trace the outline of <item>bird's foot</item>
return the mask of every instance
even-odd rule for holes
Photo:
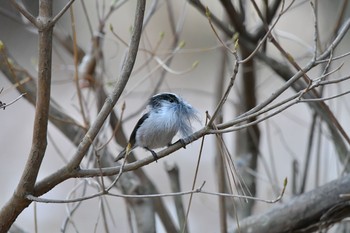
[[[185,139],[180,139],[178,140],[184,149],[186,149],[186,144],[184,140]]]
[[[177,140],[175,143],[171,143],[167,146],[171,146],[177,143],[180,143],[185,150],[186,148],[186,144],[184,140],[182,139]]]
[[[144,148],[149,151],[149,153],[150,151],[154,159],[154,161],[158,162],[156,161],[160,158],[158,157],[156,152],[146,147]]]

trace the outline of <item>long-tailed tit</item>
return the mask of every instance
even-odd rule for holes
[[[195,120],[199,121],[196,110],[190,105],[177,95],[172,93],[160,93],[151,97],[147,105],[146,111],[137,123],[132,132],[128,143],[126,147],[117,157],[115,161],[119,160],[132,150],[137,147],[141,147],[151,152],[151,153],[156,161],[159,157],[152,149],[164,147],[171,145],[173,137],[179,132],[184,138],[192,133],[191,120]],[[180,142],[185,146],[181,138]]]

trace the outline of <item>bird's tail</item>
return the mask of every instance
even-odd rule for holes
[[[114,161],[116,162],[125,157],[126,151],[125,147],[118,155],[115,159]]]
[[[116,161],[114,162],[121,160],[119,159],[125,158],[126,154],[129,154],[131,152],[132,148],[131,144],[129,142],[128,144],[118,155],[114,161]]]

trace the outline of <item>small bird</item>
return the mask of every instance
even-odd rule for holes
[[[145,112],[139,120],[133,130],[129,139],[129,141],[125,149],[116,157],[115,162],[123,158],[132,150],[137,147],[141,147],[151,152],[156,162],[158,158],[156,153],[153,149],[171,146],[173,137],[179,132],[184,137],[189,136],[192,132],[191,120],[195,120],[199,121],[196,110],[179,96],[173,93],[162,93],[152,96],[149,100]],[[185,146],[184,142],[181,138],[179,141]]]

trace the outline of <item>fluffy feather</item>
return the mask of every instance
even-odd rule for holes
[[[192,132],[191,120],[195,120],[200,121],[197,115],[197,111],[180,97],[172,93],[161,93],[151,97],[148,103],[146,112],[137,123],[132,132],[128,144],[131,150],[137,147],[142,147],[150,151],[156,160],[156,154],[152,149],[164,147],[170,145],[174,136],[175,136],[179,131],[182,137],[189,136]],[[125,149],[117,156],[116,161],[124,157],[125,155]]]

